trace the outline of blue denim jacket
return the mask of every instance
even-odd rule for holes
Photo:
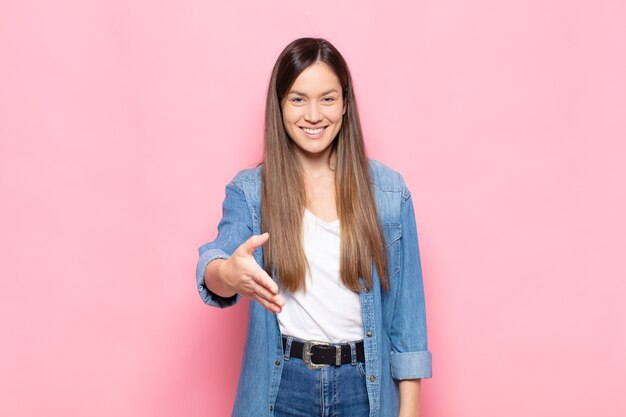
[[[378,214],[386,242],[389,260],[390,289],[385,292],[380,287],[378,274],[373,266],[373,288],[366,288],[362,277],[360,296],[367,374],[367,387],[370,406],[370,417],[397,417],[399,406],[398,379],[427,378],[432,377],[432,356],[427,346],[426,322],[422,276],[414,209],[411,195],[401,175],[385,165],[370,158],[371,180],[374,187]],[[281,336],[276,314],[271,313],[254,300],[249,303],[249,320],[244,353],[233,412],[234,417],[271,417],[281,378],[283,359]],[[232,306],[240,300],[240,293],[227,298],[216,295],[205,287],[203,276],[208,262],[219,258],[228,259],[237,247],[254,234],[261,234],[260,225],[261,166],[240,171],[225,188],[226,195],[223,205],[223,216],[218,226],[218,235],[214,240],[199,247],[196,277],[198,290],[204,303],[221,308]],[[263,267],[261,246],[253,254],[258,264]]]

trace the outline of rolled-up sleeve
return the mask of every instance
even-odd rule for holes
[[[222,205],[222,217],[218,225],[218,235],[214,240],[203,244],[199,248],[199,258],[197,264],[196,274],[197,288],[204,303],[208,305],[220,308],[228,307],[237,303],[241,297],[239,293],[229,297],[222,297],[214,293],[206,287],[204,280],[204,273],[208,264],[215,259],[229,259],[236,248],[252,236],[252,220],[250,210],[244,193],[234,180],[225,186],[225,198]]]
[[[401,210],[402,235],[401,240],[401,267],[395,295],[396,299],[392,322],[390,335],[392,350],[390,354],[390,361],[392,376],[395,380],[422,378],[430,378],[432,374],[432,354],[428,349],[424,292],[415,216],[412,198],[409,189],[405,187],[402,195]]]

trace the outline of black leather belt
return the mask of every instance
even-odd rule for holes
[[[352,362],[352,357],[350,344],[332,344],[327,342],[313,341],[307,341],[303,343],[296,340],[292,340],[290,351],[290,357],[302,359],[307,367],[311,369],[318,369],[334,365],[338,366]],[[355,343],[356,353],[356,360],[359,362],[365,362],[364,345],[362,340]],[[287,337],[283,336],[282,339],[283,352],[286,352]]]

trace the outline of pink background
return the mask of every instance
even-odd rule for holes
[[[227,416],[232,406],[243,345],[247,303],[222,311],[203,305],[193,282],[198,245],[215,237],[225,185],[239,169],[253,166],[261,154],[264,95],[272,65],[285,44],[300,36],[325,36],[341,50],[352,68],[369,154],[403,173],[414,194],[424,270],[430,347],[434,356],[434,378],[423,382],[423,416],[487,417],[550,416],[622,416],[626,414],[626,269],[623,258],[626,253],[626,7],[623,1],[509,1],[365,2],[361,0],[308,2],[104,1],[0,1],[0,329],[0,416]]]

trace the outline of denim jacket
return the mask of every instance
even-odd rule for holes
[[[372,266],[373,286],[367,289],[361,277],[360,298],[365,356],[366,382],[370,408],[370,417],[397,417],[399,408],[399,394],[398,379],[430,378],[432,374],[432,356],[427,345],[426,322],[422,275],[414,210],[411,194],[400,174],[370,157],[370,170],[379,219],[386,243],[389,261],[389,291],[382,290],[376,268]],[[271,417],[281,378],[283,359],[281,336],[276,314],[270,312],[253,300],[249,304],[249,321],[240,375],[232,417]],[[204,303],[219,308],[230,307],[240,300],[240,293],[228,298],[220,297],[206,288],[203,277],[205,269],[210,261],[220,258],[228,259],[235,249],[254,234],[261,234],[260,224],[261,166],[242,170],[226,185],[223,206],[223,216],[218,225],[218,237],[200,246],[196,272],[197,288]],[[252,254],[259,265],[263,267],[261,246]]]

